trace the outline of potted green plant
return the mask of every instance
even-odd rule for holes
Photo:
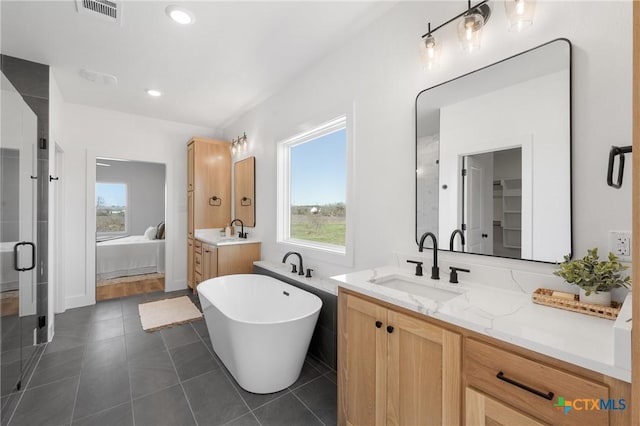
[[[565,261],[559,265],[559,269],[553,273],[563,278],[570,284],[574,284],[580,287],[580,301],[588,303],[610,306],[611,302],[611,295],[610,291],[615,288],[623,287],[630,288],[630,277],[622,274],[628,267],[619,262],[617,257],[611,251],[608,256],[608,261],[600,261],[597,248],[587,250],[587,255],[580,259],[570,260],[570,256],[565,256]]]

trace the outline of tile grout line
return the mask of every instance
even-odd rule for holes
[[[11,415],[6,423],[9,425],[13,419],[18,408],[26,391],[31,380],[35,372],[46,349],[47,343],[44,347],[32,371],[25,385],[24,390],[20,392],[20,395]]]
[[[76,421],[81,421],[91,417],[99,415],[104,413],[112,409],[114,409],[125,405],[129,403],[130,402],[124,402],[117,405],[107,408],[101,410],[83,417],[76,419]]]
[[[125,356],[127,363],[127,369],[129,385],[130,393],[131,414],[132,418],[133,426],[135,426],[135,414],[133,400],[133,395],[132,382],[131,371],[129,361],[129,357],[127,343],[126,332],[124,324],[125,320],[124,315],[124,310],[121,298],[120,299],[120,304],[122,315],[123,336],[124,344]]]
[[[174,361],[168,346],[164,337],[159,330],[161,339],[162,339],[170,359],[178,380],[180,386],[184,396],[189,408],[191,414],[196,426],[198,426],[198,422],[192,407],[181,380]]]
[[[307,404],[293,392],[290,393],[308,410],[323,426],[327,426],[325,424],[310,407],[307,406]],[[315,380],[315,379],[310,382],[308,383],[310,383]]]
[[[219,365],[219,367],[227,380],[229,380],[232,387],[236,393],[244,403],[246,407],[256,420],[260,426],[262,425],[253,411],[239,391],[233,383],[234,379],[229,376],[224,365],[220,365],[217,358],[214,354],[212,350],[208,346],[202,337],[195,328],[192,321],[190,324],[192,328],[202,343],[210,354],[214,357],[214,361]],[[205,318],[204,320],[204,313],[202,321],[206,321]],[[205,327],[207,323],[205,322]],[[246,413],[242,415],[246,415]]]
[[[83,344],[83,353],[80,365],[80,370],[78,376],[78,383],[76,389],[76,393],[74,399],[74,401],[71,413],[70,425],[73,424],[73,420],[77,403],[78,399],[79,389],[81,382],[83,366],[84,364],[86,353],[87,348],[86,347],[86,341],[84,346]]]

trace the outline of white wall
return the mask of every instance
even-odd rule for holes
[[[355,259],[353,268],[318,261],[306,252],[307,263],[322,277],[388,263],[396,252],[418,255],[414,234],[415,184],[415,97],[421,90],[560,37],[569,38],[573,45],[573,107],[574,253],[579,255],[595,245],[604,253],[608,250],[608,230],[629,230],[631,226],[630,169],[623,189],[618,191],[607,187],[605,180],[609,145],[628,145],[631,141],[631,33],[632,25],[631,2],[538,2],[534,26],[521,34],[508,32],[502,3],[492,4],[493,12],[485,32],[481,50],[471,55],[460,52],[453,24],[438,32],[444,43],[440,68],[431,74],[423,71],[419,63],[418,43],[428,20],[437,25],[458,13],[465,6],[457,2],[403,2],[305,72],[281,91],[225,128],[224,133],[228,138],[246,132],[250,140],[248,155],[256,155],[256,191],[257,227],[252,234],[263,239],[263,259],[279,262],[286,248],[275,244],[276,202],[276,142],[352,109],[354,113],[355,173],[354,186],[356,198],[349,200],[348,208],[355,217]],[[443,260],[453,259],[459,262],[512,267],[547,273],[553,269],[551,265],[457,254],[443,253]]]
[[[95,303],[95,268],[94,247],[95,217],[92,211],[95,198],[95,160],[99,156],[152,162],[165,164],[167,185],[165,218],[166,226],[166,263],[165,286],[167,291],[186,288],[186,187],[187,172],[186,143],[192,136],[217,137],[216,130],[186,124],[155,119],[69,103],[65,103],[62,108],[63,133],[61,139],[66,168],[64,181],[65,201],[65,252],[64,271],[66,284],[65,305],[68,308]]]
[[[143,235],[148,226],[156,226],[164,220],[165,202],[165,169],[164,164],[145,162],[99,160],[99,162],[110,164],[110,167],[100,166],[96,168],[96,182],[127,183],[127,235]]]

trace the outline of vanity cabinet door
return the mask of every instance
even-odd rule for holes
[[[388,315],[388,342],[388,361],[387,384],[388,392],[387,425],[459,425],[461,413],[461,335],[449,331],[411,316],[389,310]]]
[[[194,288],[194,243],[192,239],[188,239],[187,248],[187,283],[190,288]]]
[[[340,298],[339,341],[339,424],[359,426],[381,425],[386,424],[387,390],[387,309],[375,304],[349,295]]]
[[[465,402],[466,412],[465,424],[469,426],[509,426],[513,425],[526,426],[542,426],[546,424],[537,420],[505,404],[471,388],[467,387],[465,394]]]
[[[261,243],[247,243],[245,244],[236,244],[219,246],[217,249],[217,276],[221,276],[235,274],[251,274],[253,271],[253,262],[259,260],[261,255]]]
[[[205,244],[203,246],[203,252],[202,256],[203,260],[203,280],[214,278],[218,276],[218,271],[217,264],[218,260],[217,255],[217,247]]]

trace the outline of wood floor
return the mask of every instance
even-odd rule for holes
[[[18,290],[13,290],[0,293],[0,317],[18,315],[19,309],[19,301]]]
[[[111,299],[164,290],[165,279],[164,274],[147,274],[135,276],[124,277],[107,280],[102,280],[97,282],[96,291],[96,300],[98,301]]]

